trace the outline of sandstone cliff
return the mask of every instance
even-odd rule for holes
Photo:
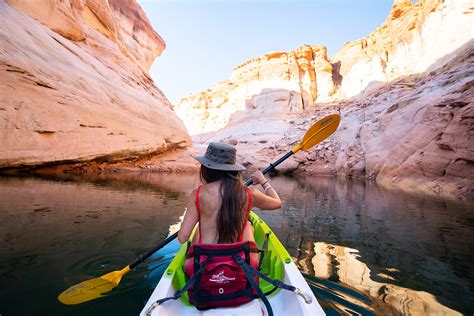
[[[391,82],[399,77],[424,72],[430,67],[439,66],[454,57],[450,53],[459,48],[474,37],[474,30],[472,23],[474,6],[471,0],[421,0],[414,3],[409,0],[395,0],[392,6],[392,10],[383,24],[371,34],[363,39],[348,43],[332,58],[333,69],[337,78],[338,96],[343,98],[357,95],[364,89],[373,87],[381,83]]]
[[[324,47],[305,45],[292,52],[272,53],[249,61],[235,68],[229,80],[220,83],[214,88],[186,97],[176,107],[176,111],[183,119],[198,147],[209,141],[226,141],[237,145],[245,164],[260,167],[278,154],[294,146],[312,122],[326,114],[339,111],[342,115],[342,123],[337,133],[329,140],[310,152],[299,154],[297,158],[280,167],[283,171],[365,177],[388,187],[437,195],[474,198],[473,136],[472,117],[474,104],[473,95],[474,68],[473,51],[474,30],[472,26],[474,7],[467,1],[421,1],[397,0],[383,25],[365,38],[346,44],[332,59],[328,58]]]
[[[175,109],[178,115],[184,120],[191,135],[215,131],[229,124],[232,115],[236,112],[265,107],[270,104],[272,111],[301,113],[305,107],[314,105],[317,98],[323,98],[333,93],[333,85],[327,83],[332,81],[332,66],[328,61],[325,46],[318,46],[303,45],[291,52],[275,52],[267,54],[261,57],[252,59],[234,68],[230,79],[220,82],[211,90],[202,91],[182,99]]]
[[[0,168],[102,159],[107,161],[164,152],[172,148],[184,148],[190,145],[190,139],[182,122],[175,114],[169,101],[154,84],[147,72],[153,61],[165,49],[165,43],[151,27],[145,14],[135,1],[99,0],[35,1],[0,0],[0,122]]]

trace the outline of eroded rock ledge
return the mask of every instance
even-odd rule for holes
[[[6,1],[0,0],[0,74],[0,168],[6,168],[68,162],[99,160],[113,161],[163,153],[171,149],[176,150],[188,148],[191,142],[183,123],[175,114],[170,103],[164,95],[154,84],[147,72],[153,61],[165,48],[165,43],[150,25],[144,13],[135,1],[95,0],[41,1],[30,2],[11,0]]]

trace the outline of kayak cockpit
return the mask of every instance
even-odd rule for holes
[[[267,234],[268,236],[267,249],[266,249],[260,271],[271,278],[299,288],[311,302],[307,304],[302,297],[290,291],[283,291],[260,278],[259,286],[263,293],[271,293],[267,297],[273,310],[276,315],[294,314],[303,315],[325,315],[306,282],[284,247],[263,220],[251,211],[249,219],[254,229],[255,241],[260,249],[263,245]],[[185,244],[180,249],[166,270],[155,290],[140,314],[147,316],[147,310],[151,311],[148,315],[226,315],[230,314],[237,315],[267,315],[266,309],[260,299],[255,299],[248,303],[234,307],[211,309],[202,311],[197,309],[189,303],[188,293],[184,293],[179,300],[170,300],[149,310],[149,307],[159,299],[172,296],[178,290],[183,288],[187,280],[184,270],[184,264],[186,259],[187,245]]]

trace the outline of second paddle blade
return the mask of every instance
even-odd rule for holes
[[[327,138],[335,132],[339,125],[341,119],[339,114],[332,114],[334,115],[329,115],[321,119],[312,126],[305,134],[299,145],[301,149],[306,150],[310,149],[315,145],[321,142]]]
[[[122,277],[126,273],[130,270],[128,266],[122,270],[111,272],[98,278],[87,280],[73,286],[62,292],[58,297],[59,301],[66,305],[73,305],[78,304],[98,298],[104,295],[103,294],[108,292],[118,285]]]

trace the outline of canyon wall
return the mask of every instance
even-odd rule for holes
[[[94,0],[40,1],[0,0],[0,128],[0,168],[43,165],[53,163],[83,161],[99,159],[108,161],[164,152],[174,148],[187,148],[191,142],[182,121],[176,116],[170,103],[148,75],[148,70],[154,60],[165,49],[165,43],[152,28],[145,14],[135,0]]]
[[[184,121],[191,135],[213,132],[232,123],[232,114],[273,103],[272,110],[296,113],[317,103],[331,101],[355,96],[363,91],[397,79],[407,75],[424,72],[430,67],[440,66],[449,61],[449,54],[473,38],[472,14],[474,7],[468,0],[432,0],[413,3],[409,0],[396,0],[386,21],[377,29],[365,38],[351,42],[347,42],[333,58],[328,58],[325,45],[303,45],[291,52],[273,52],[247,61],[232,70],[230,79],[219,82],[215,87],[189,95],[181,100],[175,107],[177,113]]]
[[[343,47],[332,59],[335,75],[339,79],[336,81],[339,99],[355,96],[365,89],[395,80],[403,76],[425,72],[429,67],[436,68],[449,61],[451,52],[455,51],[474,37],[473,17],[474,5],[471,0],[421,0],[414,3],[410,0],[395,0],[386,21],[377,29],[365,38],[355,41],[346,43]]]
[[[295,145],[310,125],[323,115],[338,112],[342,115],[341,125],[335,135],[311,151],[303,153],[278,168],[282,171],[367,178],[387,187],[459,198],[474,198],[473,123],[474,99],[474,30],[472,22],[474,7],[470,1],[421,1],[397,0],[383,25],[363,39],[348,43],[332,58],[328,58],[324,46],[304,45],[294,51],[273,53],[254,59],[234,68],[230,79],[220,83],[214,88],[185,97],[175,108],[187,126],[198,148],[210,141],[224,141],[237,145],[242,163],[259,168],[264,167],[266,162]]]
[[[220,82],[212,89],[193,94],[183,99],[175,107],[176,112],[184,121],[191,135],[215,131],[231,123],[231,117],[233,113],[266,106],[271,103],[271,109],[276,111],[283,112],[301,113],[307,107],[314,105],[316,99],[330,95],[333,91],[333,84],[328,84],[332,79],[332,68],[328,61],[325,46],[318,46],[303,45],[293,51],[269,53],[261,57],[252,59],[234,68],[230,79]],[[317,81],[318,77],[321,82]]]

